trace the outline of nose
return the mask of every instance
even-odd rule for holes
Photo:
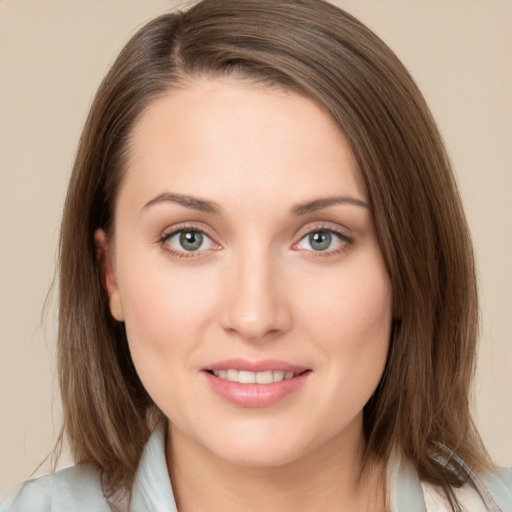
[[[287,294],[279,268],[265,252],[261,250],[257,253],[252,250],[250,255],[239,255],[229,267],[227,278],[224,282],[224,301],[221,322],[223,328],[228,332],[250,342],[262,342],[274,339],[290,329],[292,320],[291,313],[287,299]]]

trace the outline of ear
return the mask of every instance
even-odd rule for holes
[[[115,319],[119,321],[124,321],[124,314],[119,289],[117,283],[112,257],[112,251],[109,251],[106,234],[103,229],[97,229],[94,235],[94,239],[96,248],[96,256],[100,270],[102,279],[102,283],[108,296],[110,312]]]

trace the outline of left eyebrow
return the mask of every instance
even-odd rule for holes
[[[291,208],[291,216],[300,216],[326,208],[333,205],[342,204],[348,204],[368,209],[370,209],[369,205],[365,201],[355,198],[347,196],[338,196],[334,197],[330,197],[318,199],[296,205]]]
[[[187,208],[196,210],[207,213],[220,214],[221,208],[217,203],[201,199],[193,196],[166,192],[158,195],[146,203],[143,207],[141,211],[143,211],[149,207],[156,204],[169,202],[179,204]]]

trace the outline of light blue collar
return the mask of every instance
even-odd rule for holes
[[[416,471],[413,467],[402,458],[396,456],[388,463],[387,474],[387,482],[388,504],[391,512],[427,512],[422,487]]]
[[[170,481],[166,462],[165,437],[166,424],[161,422],[151,436],[145,448],[140,462],[135,481],[129,512],[177,512],[177,510]]]
[[[129,512],[177,512],[177,509],[168,473],[165,455],[165,424],[161,423],[152,434],[144,450],[136,477]],[[394,457],[388,465],[387,483],[389,506],[391,512],[427,512],[424,496],[420,481],[417,473],[413,466],[402,458]],[[478,482],[473,481],[489,511],[503,512],[512,510],[512,471],[507,469],[484,473],[477,478]]]

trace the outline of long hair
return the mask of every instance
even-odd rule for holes
[[[367,456],[386,461],[395,450],[414,463],[422,479],[449,488],[463,483],[460,474],[442,456],[442,450],[453,451],[476,471],[491,464],[471,419],[469,397],[475,361],[478,313],[474,260],[471,241],[449,160],[432,116],[415,83],[393,52],[370,30],[347,13],[322,0],[204,0],[185,11],[163,15],[146,24],[125,46],[98,90],[81,137],[64,210],[60,244],[60,298],[58,346],[59,373],[63,407],[62,439],[66,435],[77,463],[92,463],[102,470],[111,490],[130,489],[144,444],[161,415],[141,384],[130,357],[124,326],[111,317],[94,245],[94,232],[101,227],[110,235],[115,228],[113,213],[117,193],[122,182],[131,131],[140,114],[154,100],[195,78],[229,76],[288,89],[307,96],[330,113],[348,140],[365,180],[378,239],[392,283],[394,302],[393,335],[384,374],[375,393],[363,410]]]

